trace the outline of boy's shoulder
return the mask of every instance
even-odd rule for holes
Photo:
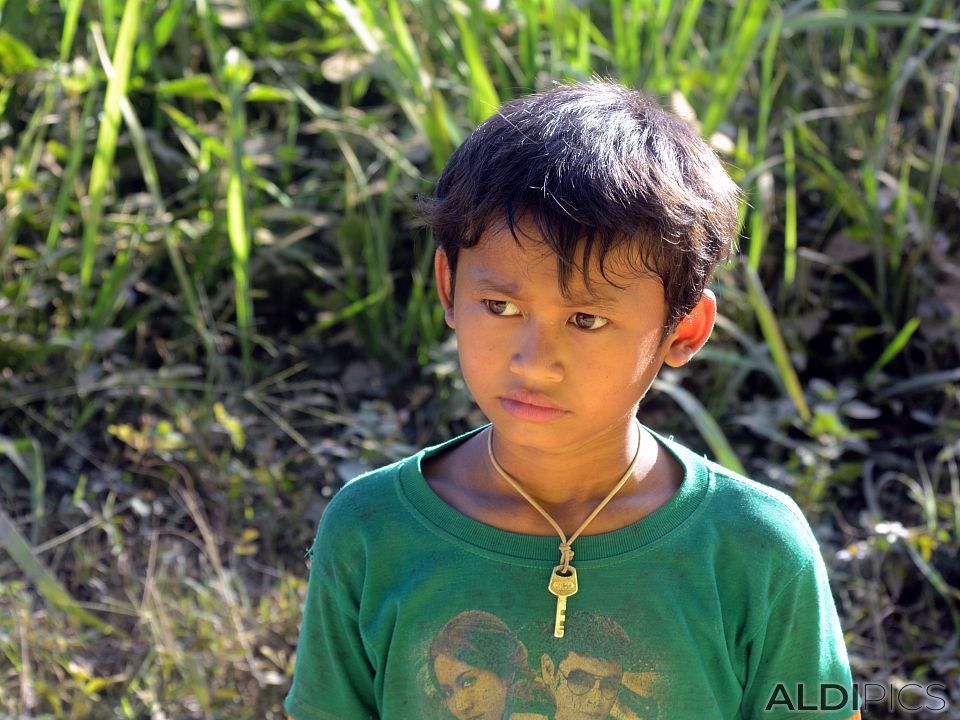
[[[313,542],[307,552],[312,561],[322,563],[328,572],[334,572],[337,567],[343,569],[365,555],[371,541],[389,531],[384,526],[385,518],[396,518],[401,507],[394,487],[401,469],[412,458],[405,458],[355,476],[338,490],[323,509]]]
[[[709,490],[705,499],[702,521],[708,523],[720,533],[759,553],[767,552],[783,554],[783,559],[804,563],[815,553],[819,553],[819,546],[807,520],[795,500],[785,492],[740,474],[698,454],[671,438],[665,442],[684,465],[687,473],[701,473],[705,476]]]
[[[417,453],[365,472],[355,476],[346,482],[333,496],[323,512],[323,519],[343,518],[347,522],[357,519],[367,519],[367,515],[378,508],[381,513],[390,496],[395,492],[394,487],[405,464],[416,461]]]
[[[481,427],[433,445],[426,446],[419,450],[387,464],[362,473],[349,480],[342,488],[338,490],[325,509],[323,515],[329,522],[340,521],[347,523],[357,520],[369,520],[375,517],[382,517],[396,508],[395,503],[402,503],[402,494],[399,487],[402,475],[406,475],[419,473],[421,464],[424,459],[440,452],[450,446],[458,443],[483,429]]]

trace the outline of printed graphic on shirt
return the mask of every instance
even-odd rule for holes
[[[659,679],[655,672],[644,668],[626,631],[612,618],[590,612],[570,612],[564,638],[554,638],[552,625],[514,630],[492,613],[474,610],[459,613],[443,625],[433,638],[425,659],[424,690],[437,706],[437,718],[466,720],[654,720],[658,717],[655,696]]]

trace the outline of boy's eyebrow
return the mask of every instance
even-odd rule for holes
[[[568,294],[565,298],[567,306],[590,306],[605,309],[613,309],[620,306],[616,299],[604,295],[584,293]],[[479,290],[487,290],[518,298],[522,297],[522,286],[518,283],[503,281],[485,276],[475,276],[475,281]]]
[[[593,295],[587,294],[585,295],[572,295],[567,298],[567,305],[572,307],[575,306],[587,306],[610,310],[618,308],[619,304],[615,299],[600,295]]]

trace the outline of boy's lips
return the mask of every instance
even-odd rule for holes
[[[521,390],[507,393],[499,397],[501,404],[507,412],[521,419],[536,422],[548,422],[564,415],[569,411],[562,409],[547,397],[540,394]]]

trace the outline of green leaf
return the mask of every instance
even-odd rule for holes
[[[292,102],[294,98],[292,93],[285,89],[256,83],[252,83],[243,95],[244,102]]]
[[[218,139],[203,130],[194,120],[184,113],[171,105],[167,104],[163,104],[162,109],[174,123],[191,135],[194,139],[206,142],[210,151],[218,157],[223,158],[228,157],[228,151],[225,145]]]
[[[230,436],[232,444],[235,450],[243,450],[245,443],[245,435],[242,423],[239,419],[229,413],[221,402],[217,402],[214,406],[215,416],[218,422],[223,426]]]
[[[0,31],[0,79],[5,78],[35,69],[40,63],[29,47],[5,31]]]
[[[719,425],[702,404],[688,391],[675,383],[660,379],[656,379],[653,384],[653,388],[667,395],[686,413],[714,454],[718,462],[728,469],[742,475],[746,474],[743,466]]]
[[[870,369],[867,374],[867,379],[872,379],[879,371],[896,357],[901,352],[920,325],[920,321],[919,317],[913,317],[905,324],[890,343],[886,347]]]
[[[172,36],[182,15],[184,0],[173,0],[153,26],[153,39],[156,50],[164,47]]]
[[[207,73],[194,76],[166,81],[157,84],[155,89],[159,96],[175,96],[220,101],[224,98],[216,88],[212,79]]]
[[[805,398],[801,384],[791,361],[776,318],[771,308],[769,301],[755,270],[748,263],[743,266],[749,302],[754,311],[786,392],[792,400],[801,418],[806,422],[810,421],[811,413]]]

